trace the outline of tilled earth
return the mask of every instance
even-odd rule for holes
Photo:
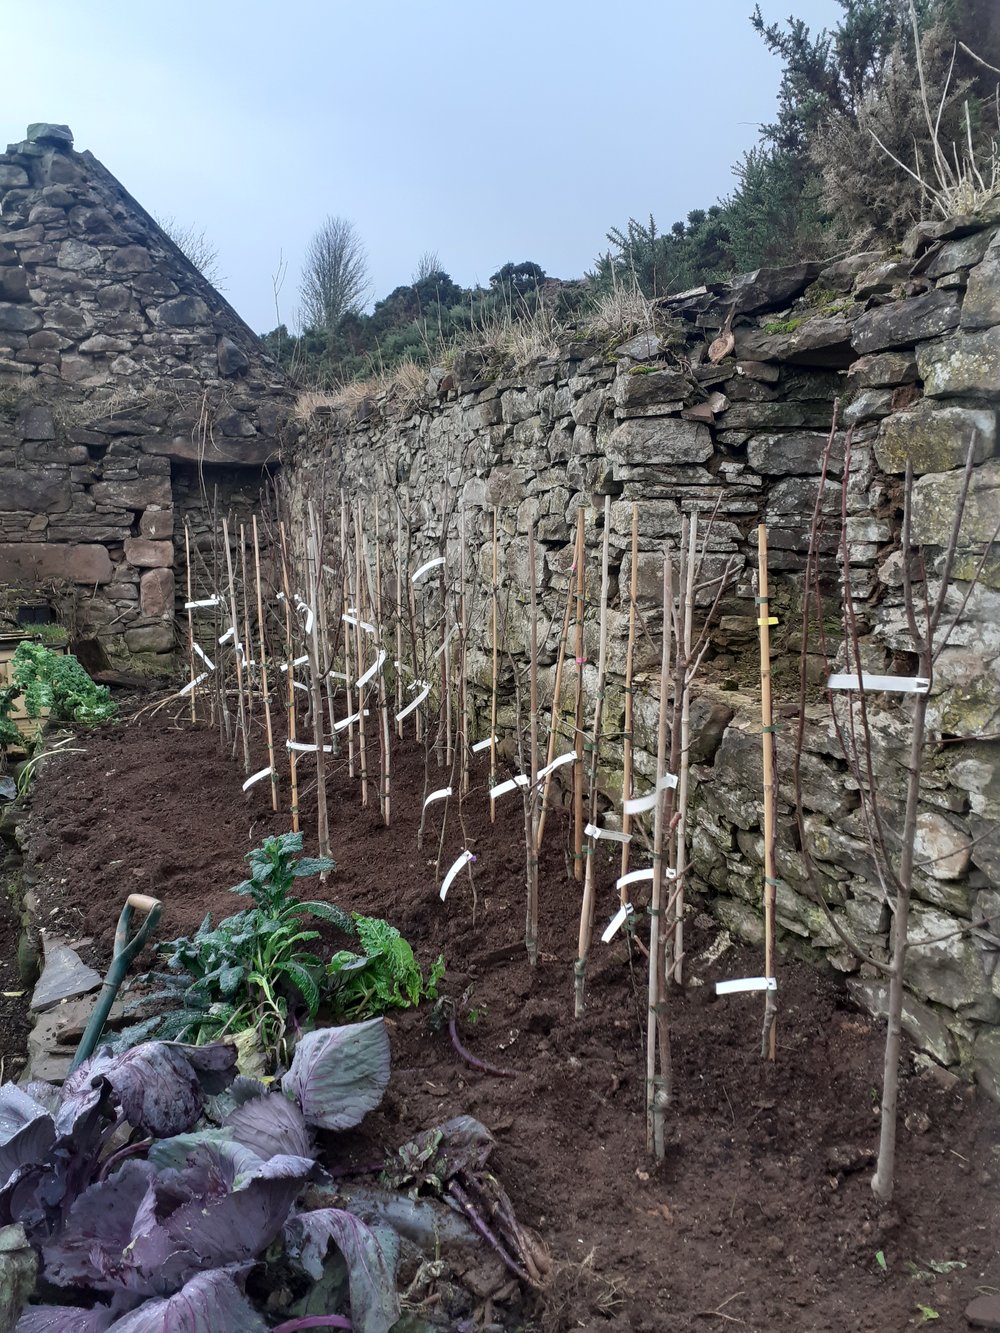
[[[573,975],[580,889],[567,872],[566,824],[559,810],[550,819],[541,866],[541,960],[533,970],[524,956],[524,819],[516,795],[497,802],[497,824],[490,824],[485,761],[479,760],[470,797],[430,806],[422,851],[416,842],[426,776],[424,750],[407,741],[394,751],[392,828],[381,827],[375,800],[366,810],[342,760],[332,760],[330,810],[337,871],[317,894],[398,925],[426,966],[441,952],[448,962],[443,991],[465,1004],[461,1035],[475,1055],[514,1072],[508,1079],[479,1072],[460,1061],[446,1034],[432,1029],[427,1006],[390,1018],[394,1076],[381,1110],[332,1148],[343,1163],[369,1161],[429,1125],[466,1111],[482,1120],[500,1140],[493,1162],[521,1217],[545,1238],[556,1264],[552,1289],[529,1310],[529,1328],[659,1332],[731,1329],[885,1333],[931,1322],[942,1330],[966,1328],[963,1307],[975,1294],[1000,1288],[1000,1115],[969,1087],[905,1061],[896,1196],[892,1207],[878,1206],[868,1185],[877,1137],[882,1031],[853,1008],[838,980],[789,959],[781,965],[777,1064],[759,1059],[760,997],[714,997],[715,979],[759,973],[760,957],[736,945],[705,961],[718,936],[708,916],[692,916],[687,987],[669,1000],[675,1087],[666,1162],[654,1167],[645,1153],[643,1110],[644,960],[623,941],[593,947],[585,1018],[573,1018]],[[267,834],[288,829],[288,816],[272,814],[266,782],[241,793],[242,773],[207,725],[193,726],[171,706],[106,725],[81,740],[86,751],[50,763],[36,785],[30,822],[29,868],[42,880],[42,912],[99,967],[106,965],[119,908],[129,892],[142,890],[165,900],[160,938],[193,931],[207,911],[224,916],[242,905],[227,890],[244,877],[243,856]],[[474,891],[463,873],[443,904],[436,893],[443,872],[463,847],[475,852]],[[615,865],[599,862],[599,918],[610,901]],[[17,1054],[22,1031],[16,1012],[6,1030],[7,1056]],[[448,783],[431,759],[429,787]],[[307,845],[314,825],[303,791]],[[259,741],[253,767],[267,763]]]

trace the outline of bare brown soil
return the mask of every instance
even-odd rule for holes
[[[364,810],[344,762],[333,761],[331,809],[337,871],[324,892],[345,907],[387,917],[410,939],[425,966],[441,951],[449,968],[443,989],[457,1000],[470,988],[461,1034],[475,1055],[516,1072],[513,1078],[490,1077],[462,1064],[444,1033],[431,1031],[427,1006],[391,1018],[394,1073],[383,1108],[340,1145],[342,1161],[370,1161],[414,1132],[463,1111],[481,1118],[500,1139],[494,1164],[522,1219],[542,1233],[558,1265],[555,1287],[520,1327],[670,1333],[674,1330],[798,1330],[879,1333],[921,1326],[921,1305],[938,1312],[937,1329],[964,1329],[963,1307],[979,1290],[1000,1287],[1000,1116],[965,1085],[950,1086],[905,1062],[896,1202],[879,1208],[868,1186],[876,1139],[882,1039],[878,1024],[854,1010],[837,980],[791,960],[781,966],[778,1062],[774,1068],[759,1060],[760,997],[714,998],[715,979],[759,973],[760,961],[751,951],[732,947],[712,966],[698,960],[716,934],[707,916],[692,921],[690,984],[670,1000],[676,1095],[667,1161],[655,1168],[645,1154],[642,1070],[643,973],[624,941],[592,950],[586,1017],[574,1021],[572,999],[579,889],[567,873],[565,820],[554,814],[544,850],[541,880],[542,959],[533,972],[525,956],[523,815],[516,795],[499,802],[496,826],[490,825],[484,761],[461,816],[452,800],[438,859],[443,804],[432,807],[423,851],[415,843],[425,779],[423,752],[408,742],[395,756],[393,826],[382,828],[375,804]],[[244,876],[243,855],[267,833],[287,830],[288,818],[272,816],[266,783],[241,794],[242,771],[220,750],[217,735],[164,711],[107,726],[85,738],[86,753],[52,764],[37,790],[31,822],[30,861],[47,886],[40,896],[54,923],[74,937],[92,940],[91,957],[106,962],[119,906],[137,888],[165,899],[161,939],[194,929],[207,910],[222,916],[240,905],[226,890]],[[475,906],[467,877],[459,877],[444,905],[437,896],[441,872],[464,846],[475,852]],[[613,864],[601,861],[599,920],[610,916]],[[449,779],[432,765],[431,788]],[[962,1264],[937,1275],[930,1262]]]

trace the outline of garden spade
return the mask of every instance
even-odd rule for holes
[[[121,911],[115,933],[113,956],[94,1010],[82,1037],[70,1067],[71,1073],[93,1053],[101,1036],[106,1020],[130,965],[134,958],[146,944],[158,921],[162,911],[162,901],[147,895],[138,893],[129,895]],[[135,911],[145,913],[145,919],[131,938],[128,937]]]

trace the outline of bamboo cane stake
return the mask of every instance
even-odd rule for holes
[[[689,777],[691,675],[693,670],[692,655],[692,631],[694,612],[694,584],[695,580],[698,513],[693,511],[690,517],[686,566],[683,633],[684,677],[680,741],[681,749],[677,807],[679,817],[676,832],[676,847],[675,868],[677,876],[674,911],[673,978],[678,985],[682,983],[685,887],[687,824]]]
[[[441,684],[442,694],[440,713],[441,717],[438,736],[439,748],[442,728],[444,733],[444,765],[451,769],[453,754],[452,721],[452,702],[451,693],[452,683],[447,568],[447,563],[440,567],[440,584],[442,604]],[[442,539],[442,547],[447,546],[443,534]]]
[[[349,534],[345,494],[341,489],[341,566],[342,602],[345,615],[353,604],[351,592],[351,564],[349,542]],[[362,631],[353,628],[346,619],[342,619],[344,634],[344,668],[347,717],[354,717],[353,680],[354,642]],[[347,728],[348,750],[348,775],[353,780],[356,775],[354,725],[349,723]]]
[[[367,735],[364,700],[364,690],[359,687],[357,707],[358,715],[358,743],[361,784],[361,807],[367,807],[369,802]],[[363,593],[361,573],[362,507],[359,499],[356,506],[355,523],[355,583],[357,599],[356,603],[359,620],[364,620],[366,607]],[[360,680],[366,668],[364,657],[364,633],[360,631],[355,635],[356,655],[356,679]]]
[[[192,723],[196,722],[196,692],[194,684],[196,678],[195,667],[193,613],[190,604],[187,609],[187,621],[190,689],[190,719]],[[188,521],[185,517],[185,554],[187,603],[191,603],[193,599],[193,591],[191,561],[190,556],[190,531]]]
[[[279,534],[285,622],[286,657],[286,715],[287,737],[290,742],[296,741],[296,719],[294,689],[294,671],[293,667],[294,649],[292,629],[290,578],[289,579],[287,535],[283,519],[279,524]],[[300,829],[298,800],[297,755],[295,750],[288,750],[290,774],[292,831],[297,833]]]
[[[244,702],[244,692],[242,656],[237,643],[234,654],[236,671],[238,703],[238,727],[241,734],[245,772],[249,773],[250,769],[249,743]],[[228,600],[234,641],[239,639],[239,622],[236,602],[232,556],[227,519],[223,517],[223,539],[225,551],[228,585]]]
[[[650,917],[647,1035],[646,1046],[646,1098],[647,1150],[660,1160],[664,1155],[664,1117],[671,1090],[670,1052],[665,1011],[665,935],[662,906],[664,831],[664,793],[660,792],[655,808],[653,847],[653,876],[649,911]],[[661,651],[660,690],[657,741],[657,783],[666,773],[667,701],[670,675],[670,608],[672,604],[672,575],[670,557],[667,552],[663,568],[663,635]],[[660,1071],[657,1076],[657,1054]]]
[[[377,693],[381,720],[380,737],[380,759],[382,778],[380,805],[385,826],[391,826],[391,732],[387,694],[384,672],[378,672]],[[376,500],[375,513],[375,619],[377,630],[377,647],[381,649],[383,642],[384,611],[381,544],[380,508]]]
[[[306,648],[309,658],[310,685],[313,719],[313,742],[316,747],[317,830],[317,844],[320,857],[330,857],[329,820],[326,783],[326,758],[324,750],[324,716],[316,609],[320,596],[320,565],[321,561],[318,523],[314,506],[310,501],[308,509],[308,519],[304,518],[302,531],[308,589],[309,606],[313,612],[313,623],[310,631],[306,633]]]
[[[396,544],[395,556],[396,572],[396,616],[395,639],[396,646],[395,711],[397,718],[403,707],[403,683],[402,670],[403,648],[403,581],[402,508],[397,505]],[[399,739],[403,739],[403,721],[396,721],[396,732]]]
[[[384,824],[388,827],[390,820],[389,790],[391,762],[389,744],[390,730],[384,672],[380,670],[375,677],[378,724],[378,741],[380,772],[378,787],[379,808]],[[360,536],[367,586],[376,632],[374,647],[377,653],[382,647],[382,605],[381,564],[379,552],[379,530],[378,507],[376,502],[374,572],[372,558],[363,530]]]
[[[585,543],[584,522],[584,511],[582,507],[578,510],[577,535],[575,621],[576,674],[576,689],[574,719],[574,745],[576,757],[573,767],[574,795],[574,879],[583,880],[583,824],[584,750],[583,730],[584,718],[584,690],[583,686],[584,654]]]
[[[257,517],[255,512],[252,516],[252,525],[258,630],[258,649],[260,656],[260,666],[262,694],[269,763],[271,771],[270,775],[272,810],[277,813],[279,807],[277,770],[275,758],[267,663],[259,542]]]
[[[569,627],[574,599],[576,565],[574,560],[568,579],[566,600],[555,673],[547,745],[546,766],[551,765],[555,757],[555,747],[557,742],[563,674],[569,635]],[[550,772],[545,776],[536,844],[540,851],[544,834],[550,790],[554,775]]]
[[[497,763],[497,740],[496,736],[498,696],[498,559],[497,510],[494,508],[492,522],[492,550],[491,621],[492,665],[490,743],[490,783],[491,789],[496,785]],[[495,823],[496,813],[496,801],[491,797],[490,804],[490,813],[491,823]]]
[[[638,505],[633,502],[631,517],[631,551],[629,609],[629,620],[624,691],[623,792],[625,798],[631,797],[633,778],[634,720],[633,685],[634,652],[636,625],[638,574]],[[630,842],[625,840],[622,845],[620,871],[620,879],[628,873],[630,857]],[[622,818],[622,831],[627,838],[631,831],[632,816],[626,811]],[[620,902],[624,905],[629,899],[629,890],[627,885],[620,888]]]
[[[460,583],[459,608],[459,703],[461,734],[461,781],[460,790],[462,797],[468,793],[471,781],[470,762],[470,732],[469,695],[467,683],[467,627],[466,572],[467,551],[465,513],[463,508],[460,517]]]
[[[231,717],[229,709],[226,671],[220,659],[219,668],[213,675],[212,682],[215,686],[215,694],[219,706],[220,740],[224,733],[223,750],[235,745]],[[212,523],[212,556],[213,560],[212,581],[213,591],[221,590],[222,584],[218,544],[218,490],[217,485],[213,490]],[[220,618],[219,601],[213,609],[213,639],[217,644],[220,636]]]
[[[760,647],[763,789],[764,821],[764,873],[765,977],[774,978],[775,909],[776,905],[775,824],[776,785],[774,766],[775,740],[771,692],[769,601],[767,526],[761,523],[758,527],[758,616]],[[765,1011],[762,1034],[761,1055],[774,1062],[776,1056],[776,999],[773,989],[765,992]]]
[[[597,812],[597,789],[600,741],[603,715],[607,654],[607,611],[609,587],[609,545],[611,518],[610,513],[611,498],[608,493],[605,497],[600,613],[597,687],[590,744],[591,760],[587,812],[591,823],[595,820]],[[575,1016],[581,1017],[585,1008],[585,992],[586,970],[593,930],[596,870],[593,838],[586,838],[585,853],[584,890],[581,911],[577,962],[575,972]]]
[[[535,528],[534,522],[528,532],[529,578],[530,672],[530,768],[531,786],[526,805],[526,838],[528,893],[525,936],[526,949],[530,966],[536,966],[538,953],[538,826],[539,819],[538,767],[538,699],[537,582]]]
[[[252,641],[250,631],[249,588],[246,554],[246,535],[245,524],[240,524],[240,563],[242,587],[244,660],[247,674],[247,719],[248,735],[253,726],[253,679],[251,669]]]

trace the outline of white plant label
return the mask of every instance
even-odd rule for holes
[[[527,775],[519,774],[513,778],[498,785],[490,790],[489,794],[490,800],[495,800],[504,795],[519,788],[527,788],[530,784],[530,780]]]
[[[632,835],[609,829],[603,829],[589,822],[585,827],[584,835],[596,839],[601,839],[608,840],[620,843],[630,843]]]
[[[339,732],[359,721],[362,715],[360,711],[349,716],[334,724],[334,731]],[[367,715],[367,710],[364,711]]]
[[[363,630],[367,633],[374,636],[376,633],[376,627],[371,623],[360,620],[354,613],[349,611],[343,614],[341,618],[343,622],[351,626],[359,628]]]
[[[449,797],[452,795],[452,788],[449,786],[431,792],[426,798],[423,804],[424,810],[430,804]]]
[[[449,889],[456,876],[466,864],[476,859],[471,851],[466,850],[460,853],[446,874],[442,882],[439,893],[440,899],[445,900]]]
[[[570,751],[556,758],[549,764],[539,770],[537,777],[538,781],[542,780],[549,774],[565,764],[573,762],[576,758],[575,751]]]
[[[606,944],[610,942],[629,916],[633,914],[634,910],[631,903],[624,903],[612,918],[602,935],[602,942]]]
[[[199,675],[186,684],[178,693],[182,696],[187,695],[208,678],[209,672],[204,672]]]
[[[899,677],[861,672],[860,677],[855,673],[830,675],[826,688],[833,690],[847,690],[884,691],[926,694],[930,687],[930,680],[922,677]]]
[[[252,785],[266,777],[271,775],[273,771],[271,767],[266,767],[248,778],[242,785],[242,790],[247,791]]]
[[[291,751],[307,753],[317,753],[322,748],[323,753],[332,753],[332,746],[326,745],[320,747],[315,744],[302,743],[289,740],[286,743],[286,748]]]
[[[303,655],[294,659],[291,664],[292,668],[295,668],[304,664],[309,661],[308,655]],[[287,662],[280,664],[279,670],[284,673],[287,673],[289,666]]]
[[[306,684],[296,681],[292,682],[294,688],[309,694],[312,692]]]
[[[357,688],[361,689],[369,683],[378,673],[381,669],[386,659],[387,654],[385,650],[380,650],[379,654],[375,663],[365,671],[363,675],[357,680]]]
[[[215,665],[202,648],[196,642],[193,646],[194,652],[202,659],[210,671],[215,670]]]
[[[655,806],[661,792],[669,788],[676,788],[678,779],[675,774],[666,773],[657,782],[653,790],[645,795],[638,797],[633,797],[624,801],[623,806],[624,813],[632,815],[639,814],[652,810]]]
[[[498,738],[494,736],[485,740],[480,741],[472,745],[471,749],[472,753],[480,753],[491,748],[493,744],[498,743]]]
[[[773,977],[756,977],[744,979],[716,982],[715,989],[717,995],[746,992],[763,991],[777,991],[777,980]]]
[[[435,568],[444,565],[445,561],[445,556],[439,556],[426,562],[415,571],[411,578],[411,582],[416,583],[421,579],[429,572]]]
[[[396,720],[399,721],[404,719],[418,707],[429,696],[431,686],[425,683],[420,692],[406,707],[396,714]]]
[[[459,628],[457,624],[451,627],[441,645],[436,651],[435,656],[441,656],[446,650],[452,639],[458,632]]]
[[[296,606],[299,611],[304,611],[306,616],[304,628],[304,633],[309,636],[313,631],[315,621],[315,617],[312,608],[308,606],[300,596],[295,595],[294,599]]]
[[[651,881],[654,877],[654,868],[651,867],[632,871],[621,877],[616,881],[616,888],[620,889],[635,883],[647,880]],[[661,872],[664,879],[676,879],[676,871],[665,866]]]
[[[189,610],[203,608],[210,608],[219,605],[220,599],[217,594],[206,599],[184,602],[184,609]]]
[[[222,645],[229,641],[231,638],[235,639],[235,628],[231,626],[218,640],[219,645]]]

